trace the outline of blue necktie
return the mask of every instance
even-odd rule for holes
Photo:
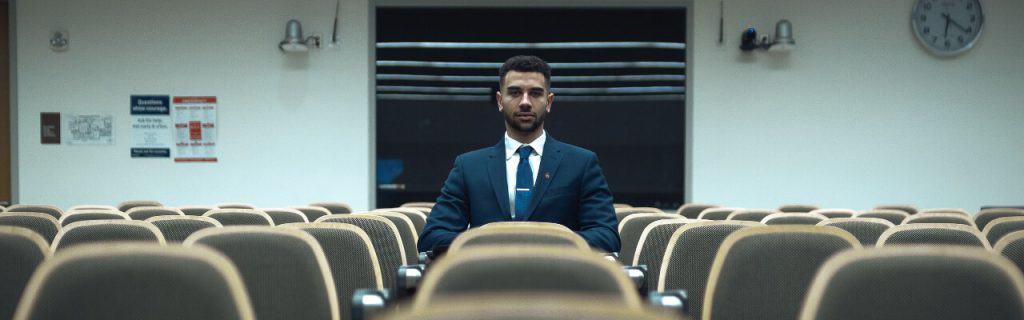
[[[516,176],[515,199],[515,211],[513,217],[517,220],[524,220],[527,213],[533,186],[533,173],[529,161],[529,156],[532,154],[533,148],[527,145],[520,148],[518,152],[520,159],[517,170]]]

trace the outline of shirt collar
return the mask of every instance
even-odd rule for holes
[[[526,144],[521,143],[510,137],[506,131],[504,138],[506,157],[506,162],[518,153],[517,152],[521,146],[526,145],[530,145],[533,149],[533,153],[539,155],[537,156],[542,156],[546,139],[546,131],[542,130],[542,134],[538,138],[531,142]]]

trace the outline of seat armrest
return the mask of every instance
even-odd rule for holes
[[[351,309],[352,320],[363,320],[370,319],[383,313],[390,303],[390,295],[388,290],[370,289],[358,289],[353,293],[352,302],[352,311]]]
[[[624,271],[628,277],[634,284],[641,295],[645,297],[648,292],[647,283],[646,279],[648,270],[646,265],[638,265],[636,266],[624,266],[622,267]]]
[[[400,266],[397,270],[396,284],[397,288],[394,288],[395,298],[398,299],[404,299],[410,297],[415,293],[422,278],[425,273],[426,265],[420,264],[408,265]]]
[[[685,290],[671,290],[662,292],[652,291],[650,292],[647,299],[650,305],[656,308],[670,310],[686,317],[689,313],[689,305],[687,293]]]

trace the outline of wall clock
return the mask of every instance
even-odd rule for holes
[[[911,16],[911,21],[913,32],[918,40],[927,48],[937,55],[944,56],[950,56],[963,53],[971,49],[978,40],[983,27],[984,17],[980,0],[917,0]]]

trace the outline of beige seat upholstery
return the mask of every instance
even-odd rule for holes
[[[829,219],[821,214],[799,213],[775,213],[765,217],[760,223],[767,225],[815,225],[822,221]]]
[[[495,295],[475,295],[463,297],[452,297],[432,302],[428,307],[407,311],[400,311],[387,315],[382,319],[391,320],[473,320],[482,319],[505,320],[541,319],[550,320],[574,320],[578,319],[599,320],[666,320],[677,319],[673,315],[640,308],[632,308],[622,305],[621,301],[605,297],[586,295],[547,294],[530,296],[493,294]]]
[[[421,211],[413,208],[405,207],[400,207],[396,208],[389,208],[374,210],[376,211],[393,212],[401,214],[406,216],[413,224],[417,235],[420,234],[425,226],[427,218],[427,215]]]
[[[406,259],[405,247],[402,243],[398,227],[388,219],[383,217],[371,215],[334,214],[319,218],[316,222],[349,224],[360,228],[368,235],[374,247],[381,270],[385,288],[396,288],[397,269],[401,266],[411,264]]]
[[[725,220],[734,212],[740,210],[744,210],[741,208],[718,207],[716,208],[710,208],[703,211],[698,215],[698,220]]]
[[[136,201],[126,201],[121,203],[117,205],[116,209],[123,212],[126,212],[134,208],[141,207],[164,207],[164,205],[158,201],[142,200],[138,200]]]
[[[908,214],[908,215],[912,215],[918,213],[918,209],[913,205],[899,204],[887,204],[885,205],[880,205],[876,206],[873,210],[896,210],[901,211]]]
[[[309,206],[314,207],[319,207],[327,209],[331,214],[343,214],[352,213],[353,209],[348,204],[339,202],[318,202],[309,204]]]
[[[81,211],[75,211],[69,212],[63,216],[59,221],[63,227],[67,226],[72,223],[81,221],[98,220],[132,220],[125,214],[117,211],[97,210],[96,211],[90,210],[85,210]]]
[[[393,212],[382,212],[359,213],[362,214],[369,214],[383,217],[389,220],[395,225],[399,232],[400,239],[405,251],[407,263],[418,261],[418,252],[417,248],[418,240],[418,234],[412,221],[406,216],[402,214]]]
[[[1001,217],[1003,218],[998,218],[988,223],[982,232],[990,244],[997,243],[1003,236],[1016,231],[1024,230],[1024,217]]]
[[[300,211],[307,217],[307,220],[311,222],[315,221],[321,217],[332,214],[326,209],[321,207],[301,206],[294,206],[290,208]]]
[[[59,220],[63,215],[63,211],[57,207],[52,205],[32,204],[15,204],[17,205],[12,205],[6,208],[5,212],[31,212],[42,213],[47,214]]]
[[[820,214],[830,219],[837,218],[850,218],[854,217],[857,213],[855,210],[847,209],[819,209],[809,212],[812,213]]]
[[[256,207],[252,205],[243,203],[220,203],[215,206],[216,209],[256,209]]]
[[[541,294],[586,294],[621,301],[619,305],[629,308],[637,308],[641,305],[639,295],[617,263],[605,259],[600,255],[591,251],[573,250],[547,246],[483,246],[475,248],[468,248],[457,254],[450,254],[436,263],[424,277],[421,289],[414,298],[413,309],[423,309],[435,302],[454,297],[487,294],[509,294],[516,300]]]
[[[887,220],[876,218],[865,218],[859,217],[857,218],[838,218],[826,220],[819,223],[818,226],[830,226],[842,229],[854,235],[864,247],[874,247],[883,233],[896,225]]]
[[[124,212],[116,207],[108,205],[77,205],[69,208],[64,212],[81,211],[93,211],[100,210],[111,211]]]
[[[0,284],[0,319],[12,319],[15,309],[33,272],[49,256],[50,252],[47,241],[41,236],[30,229],[12,226],[0,226]]]
[[[340,319],[340,314],[333,277],[323,250],[315,238],[306,232],[292,228],[277,228],[262,226],[229,226],[222,228],[209,228],[198,231],[185,240],[183,245],[187,247],[209,247],[227,256],[236,267],[243,280],[257,318],[262,319]]]
[[[271,218],[275,226],[288,223],[296,223],[309,222],[305,214],[295,209],[287,208],[269,208],[260,210],[264,212]]]
[[[63,227],[55,238],[51,246],[53,251],[63,250],[73,246],[93,243],[134,241],[141,242],[152,242],[164,245],[165,240],[160,230],[149,222],[130,220],[89,220],[76,222]]]
[[[174,208],[143,206],[130,209],[125,213],[131,220],[144,220],[156,216],[163,216],[167,215],[174,216],[183,216],[184,214],[181,210]]]
[[[24,320],[47,319],[202,319],[254,320],[253,310],[243,282],[236,269],[228,259],[211,249],[132,243],[83,245],[60,253],[45,261],[33,275],[20,302],[15,319]]]
[[[523,225],[525,226],[506,226],[486,228],[475,228],[467,230],[454,239],[448,250],[448,255],[455,255],[464,250],[475,247],[500,247],[507,248],[528,245],[536,245],[551,246],[566,249],[577,249],[581,251],[590,251],[590,247],[582,237],[567,229],[561,229]]]
[[[30,212],[5,212],[0,215],[0,226],[7,226],[27,228],[37,233],[42,236],[49,246],[61,228],[59,221],[49,214]]]
[[[428,209],[433,207],[435,203],[433,202],[408,202],[410,203],[405,203],[400,206],[403,207],[411,207],[424,208],[428,208]]]
[[[687,218],[693,219],[697,219],[701,212],[707,209],[719,207],[720,206],[712,204],[696,203],[688,203],[681,206],[677,209],[677,214]]]
[[[248,225],[261,226],[274,226],[274,223],[271,217],[261,210],[251,209],[242,209],[229,208],[225,209],[218,209],[210,210],[202,216],[217,220],[224,226]]]
[[[194,216],[187,215],[183,216],[156,216],[145,220],[158,228],[161,232],[168,243],[181,243],[192,234],[200,230],[208,228],[218,228],[223,226],[220,222],[212,218],[200,216]]]
[[[775,213],[779,213],[779,211],[766,209],[740,209],[732,212],[726,219],[727,220],[751,221],[755,222],[759,222],[769,215]]]
[[[968,212],[962,209],[958,208],[930,208],[924,209],[919,211],[918,214],[929,213],[952,213],[959,214],[963,216],[971,216]]]
[[[985,209],[978,212],[974,218],[975,223],[979,230],[984,230],[989,223],[996,219],[1006,217],[1024,217],[1024,209],[1010,208],[994,208],[992,209]]]
[[[659,220],[680,218],[679,215],[660,213],[638,213],[627,216],[618,223],[618,230],[621,246],[619,258],[620,262],[627,265],[633,262],[642,235],[646,227],[650,224]]]
[[[974,222],[968,216],[957,213],[944,213],[922,212],[915,215],[911,216],[904,220],[902,224],[934,223],[944,223],[968,225],[977,228]]]
[[[182,206],[177,208],[186,215],[193,216],[202,216],[206,213],[217,208],[210,206]]]
[[[615,212],[617,219],[620,223],[625,218],[630,215],[640,213],[650,213],[665,214],[661,209],[648,207],[629,207],[627,208],[616,208]]]
[[[493,222],[477,227],[481,229],[504,228],[521,228],[525,227],[530,228],[547,228],[565,231],[572,231],[567,227],[557,223],[548,222],[526,221],[503,221],[501,222]]]
[[[816,276],[800,316],[801,320],[819,320],[930,319],[975,319],[998,320],[1024,319],[1024,279],[1009,261],[987,250],[963,247],[895,247],[845,252],[825,263]]]
[[[668,244],[674,232],[687,223],[698,221],[680,217],[680,218],[657,220],[646,226],[640,237],[636,253],[633,260],[629,264],[636,266],[643,265],[647,267],[647,273],[646,278],[647,284],[647,288],[653,290],[657,288],[660,277],[660,271]]]
[[[722,320],[737,319],[795,319],[798,314],[816,270],[830,257],[842,251],[861,248],[859,241],[846,231],[832,227],[808,226],[766,226],[735,231],[725,239],[717,254],[709,276],[701,318]]]
[[[786,213],[807,213],[820,208],[816,205],[806,204],[785,204],[779,206],[778,211]]]
[[[623,203],[613,203],[613,208],[628,208],[632,207],[632,205]]]
[[[695,319],[699,319],[703,310],[705,293],[711,268],[722,243],[731,233],[747,228],[764,226],[759,223],[747,221],[736,221],[716,220],[714,221],[697,221],[685,224],[675,231],[668,242],[661,267],[651,273],[658,273],[657,291],[680,290],[686,290],[689,299],[690,313]]]
[[[877,243],[877,247],[899,245],[949,245],[972,246],[982,247],[988,249],[992,249],[989,243],[975,227],[961,224],[938,224],[924,223],[922,224],[908,224],[896,226],[888,230],[881,235]]]
[[[1001,239],[993,246],[995,251],[1008,258],[1020,271],[1024,272],[1024,231],[1016,231],[1008,234]]]
[[[876,209],[874,210],[865,211],[855,216],[862,218],[878,218],[886,220],[890,222],[895,225],[900,225],[904,220],[911,215],[903,211],[892,209]]]

